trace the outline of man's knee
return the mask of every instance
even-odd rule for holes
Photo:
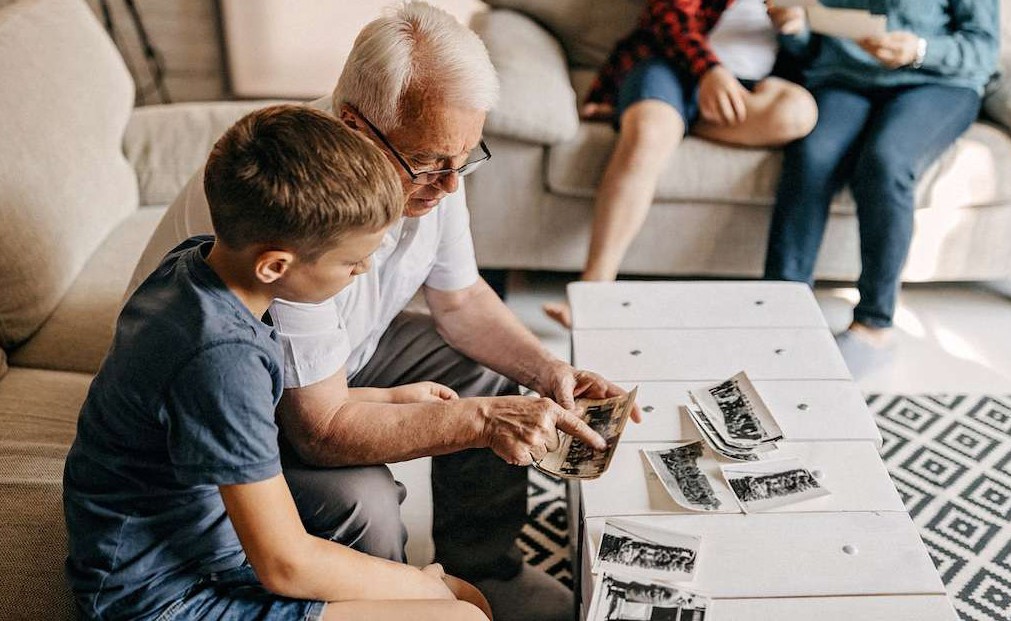
[[[400,505],[406,495],[404,487],[396,481],[386,466],[370,466],[331,468],[311,468],[301,465],[284,468],[284,474],[306,530],[316,536],[329,539],[371,555],[403,562],[406,533],[400,517]]]

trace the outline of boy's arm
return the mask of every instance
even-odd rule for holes
[[[264,481],[219,487],[226,510],[256,575],[267,589],[279,595],[293,598],[326,601],[414,599],[454,599],[453,594],[435,572],[430,573],[410,566],[370,556],[328,540],[311,536],[304,530],[289,490],[282,476],[277,475]]]
[[[362,387],[348,389],[349,401],[393,404],[398,403],[434,402],[457,399],[458,395],[451,388],[435,382],[426,381],[386,388]]]

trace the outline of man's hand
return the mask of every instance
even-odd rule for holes
[[[745,101],[749,93],[731,72],[720,65],[715,65],[702,76],[699,85],[699,101],[701,116],[707,121],[722,125],[735,125],[746,120],[747,115]]]
[[[391,403],[405,404],[412,403],[445,401],[459,399],[457,393],[447,386],[435,382],[426,381],[398,386],[388,389]]]
[[[920,38],[916,34],[906,31],[894,31],[881,36],[866,38],[857,42],[861,47],[878,60],[881,64],[890,69],[895,69],[911,64],[916,60]]]
[[[575,398],[602,399],[624,395],[628,392],[593,372],[577,369],[559,360],[544,377],[538,379],[538,385],[534,388],[541,394],[552,398],[557,403],[567,410],[575,410]],[[634,404],[631,414],[632,420],[637,423],[641,422],[641,415],[638,406]]]
[[[767,5],[767,12],[775,28],[781,33],[787,35],[795,35],[803,31],[806,26],[806,15],[803,7],[777,7],[772,0],[768,0]]]
[[[600,450],[607,448],[603,438],[578,417],[548,398],[518,397],[494,397],[481,399],[479,408],[483,424],[483,436],[488,447],[509,464],[525,466],[541,459],[549,452],[558,448],[559,444],[558,430],[562,431]]]

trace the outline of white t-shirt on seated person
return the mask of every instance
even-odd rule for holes
[[[449,195],[426,215],[416,218],[403,218],[391,227],[373,256],[372,267],[367,273],[356,277],[346,289],[324,303],[311,305],[276,300],[268,312],[282,343],[285,357],[284,383],[286,388],[307,386],[330,377],[344,366],[351,378],[371,359],[382,335],[422,285],[441,290],[460,290],[474,284],[479,278],[470,229],[462,178],[458,191]],[[158,266],[166,253],[184,240],[195,235],[213,233],[208,206],[203,190],[203,170],[202,166],[166,212],[142,255],[128,289],[129,294]],[[328,98],[309,105],[331,112]]]

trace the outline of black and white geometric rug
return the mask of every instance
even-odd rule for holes
[[[966,621],[1011,621],[1011,396],[932,395],[870,395],[867,400],[884,438],[881,454],[895,484],[938,569],[960,618]],[[528,561],[572,587],[564,487],[562,483],[531,468],[530,481],[530,520],[519,539]]]

